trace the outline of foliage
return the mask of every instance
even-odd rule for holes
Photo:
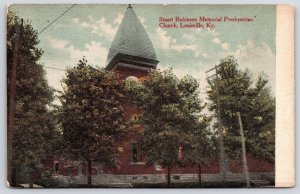
[[[186,145],[185,149],[184,160],[185,158],[187,164],[189,164],[196,165],[201,167],[209,164],[213,158],[214,160],[218,154],[217,151],[218,147],[215,141],[215,135],[208,126],[208,124],[211,120],[211,118],[206,116],[203,116],[202,121],[197,125],[199,125],[195,130],[191,132],[191,136],[190,143]]]
[[[152,71],[143,83],[133,84],[129,84],[127,95],[131,102],[137,105],[143,112],[140,118],[140,123],[144,128],[138,141],[138,146],[143,154],[147,156],[146,160],[149,165],[158,164],[168,168],[168,171],[175,166],[184,164],[184,162],[178,154],[180,148],[183,148],[183,153],[185,153],[185,148],[196,142],[195,133],[201,133],[206,122],[201,121],[202,116],[201,112],[204,107],[201,105],[201,101],[198,95],[199,91],[199,83],[189,75],[179,80],[170,70],[164,71]]]
[[[66,78],[63,81],[64,91],[61,97],[62,108],[60,117],[61,118],[63,133],[63,137],[65,144],[65,155],[77,160],[82,160],[90,162],[97,161],[104,163],[110,166],[116,165],[117,149],[115,142],[125,133],[126,122],[124,118],[123,104],[125,99],[123,93],[124,83],[119,79],[115,73],[111,72],[107,72],[101,69],[97,69],[87,64],[86,60],[82,59],[76,67],[67,70]]]
[[[19,168],[22,167],[31,168],[31,169],[56,150],[56,146],[60,136],[59,132],[56,130],[55,117],[52,107],[53,95],[54,90],[49,85],[45,78],[45,71],[38,61],[42,55],[43,51],[37,47],[39,42],[38,38],[37,31],[33,29],[29,21],[24,21],[17,16],[12,12],[9,11],[7,15],[7,83],[9,89],[11,84],[12,66],[15,57],[17,62],[16,67],[16,79],[15,118],[15,122],[13,144],[13,150],[14,154],[13,159],[14,165]]]
[[[259,76],[256,82],[254,82],[250,72],[247,70],[243,71],[238,69],[238,64],[235,58],[231,56],[222,59],[218,68],[220,101],[221,111],[221,116],[225,129],[225,147],[226,153],[229,157],[234,158],[241,156],[241,144],[238,119],[237,120],[236,112],[240,112],[243,124],[244,132],[246,140],[246,144],[247,152],[257,157],[270,161],[274,161],[275,141],[274,137],[275,129],[275,99],[271,96],[269,88],[267,86],[268,80],[262,75]],[[208,95],[211,102],[210,110],[216,110],[217,91],[216,88],[216,79],[214,79],[209,81],[210,89]]]

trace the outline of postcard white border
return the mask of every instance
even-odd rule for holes
[[[276,122],[275,141],[276,145],[275,156],[275,187],[291,187],[295,185],[295,118],[294,120],[295,112],[295,100],[294,93],[295,89],[294,60],[294,7],[286,5],[278,5],[277,8],[276,35]]]
[[[49,3],[49,0],[4,0],[0,2],[1,11],[0,9],[2,22],[0,24],[0,38],[1,42],[0,51],[0,58],[1,62],[0,69],[0,89],[1,93],[0,104],[0,125],[2,130],[1,137],[1,142],[0,154],[3,158],[0,162],[0,183],[1,193],[29,193],[36,192],[49,194],[54,192],[57,193],[82,193],[83,189],[56,189],[55,191],[51,189],[41,190],[21,190],[11,189],[6,187],[6,114],[6,45],[5,47],[6,33],[5,14],[7,5],[13,3]],[[188,3],[205,4],[209,3],[226,4],[273,4],[282,3],[282,0],[249,0],[245,1],[241,0],[213,0],[209,1],[205,0],[184,0],[186,1],[178,0],[135,0],[128,1],[119,0],[111,0],[110,3],[124,3],[128,2],[135,3],[166,3],[170,4],[173,3],[183,3],[188,4]],[[125,194],[140,193],[154,193],[153,189],[140,189],[136,190],[130,189],[96,189],[87,191],[90,193],[119,193],[120,191]],[[286,189],[270,189],[252,189],[248,190],[242,189],[226,189],[225,192],[236,193],[240,193],[241,191],[244,193],[263,193],[265,194],[270,193],[286,193]],[[107,3],[107,0],[51,0],[51,3]],[[280,171],[285,170],[279,167],[281,166],[290,164],[290,162],[286,163],[279,161],[278,160],[285,158],[280,155],[280,151],[277,147],[276,151],[278,165],[275,167],[278,168],[278,174],[277,178],[280,177]],[[176,194],[177,193],[187,192],[192,193],[198,193],[202,191],[197,189],[184,189],[174,190],[173,188],[172,193]],[[224,189],[205,189],[205,193],[224,193]],[[288,0],[284,3],[293,4],[298,8],[300,7],[300,1],[296,0]],[[293,130],[292,135],[288,135],[287,139],[295,140],[295,134],[299,140],[300,136],[300,132],[296,134]],[[300,187],[296,185],[295,189],[288,190],[291,193],[300,193]],[[161,193],[167,193],[171,190],[165,189],[154,189]],[[297,88],[299,88],[299,80],[296,75],[295,81],[298,85]],[[300,71],[295,68],[295,74],[299,76]],[[284,151],[289,152],[290,150],[281,148],[281,150],[284,154]],[[298,18],[296,27],[300,25],[300,19]],[[300,110],[298,105],[296,102],[297,110]],[[288,102],[294,105],[294,101]],[[276,147],[281,146],[277,142]],[[297,41],[297,45],[299,45],[299,38]],[[294,147],[292,152],[295,153]],[[295,165],[294,159],[292,164]],[[296,119],[295,115],[291,115]],[[297,170],[297,174],[299,174],[299,170]],[[300,153],[298,148],[297,153]],[[283,141],[285,139],[279,138]],[[296,141],[295,144],[299,144]],[[297,158],[296,154],[294,158]],[[278,186],[278,180],[276,185]],[[284,44],[285,41],[281,42]],[[294,180],[298,183],[300,182]],[[296,125],[297,129],[298,125]]]

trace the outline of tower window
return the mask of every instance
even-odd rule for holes
[[[133,76],[129,76],[124,80],[127,81],[134,82],[138,82],[139,80],[137,77]]]
[[[181,146],[179,146],[178,151],[178,159],[181,160],[183,159],[184,155],[183,151],[183,147]]]
[[[139,120],[139,116],[137,114],[133,114],[131,117],[131,121],[135,124],[137,124]]]

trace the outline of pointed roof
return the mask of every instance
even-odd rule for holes
[[[107,59],[108,65],[117,54],[122,54],[154,60],[158,61],[157,60],[156,54],[152,43],[147,33],[142,24],[135,13],[131,5],[129,5],[123,19],[115,36],[109,51]]]

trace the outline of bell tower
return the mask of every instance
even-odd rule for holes
[[[109,52],[107,59],[107,63],[106,70],[111,71],[111,70],[116,71],[119,75],[121,79],[125,79],[130,76],[136,77],[139,79],[148,75],[148,71],[152,69],[156,69],[158,62],[156,54],[152,43],[145,29],[142,24],[138,18],[131,5],[129,4],[123,19],[120,25],[112,43]]]
[[[157,57],[152,43],[144,27],[138,18],[131,5],[129,5],[112,43],[108,54],[106,70],[115,72],[119,75],[119,79],[137,81],[148,76],[150,70],[155,69],[158,63]],[[129,177],[135,174],[134,178],[139,174],[144,174],[151,171],[155,172],[154,168],[146,168],[146,165],[142,158],[136,145],[136,132],[142,130],[143,126],[131,126],[131,133],[115,145],[118,146],[119,154],[118,160],[120,164],[118,168],[113,170],[117,174],[128,174]],[[136,119],[141,114],[141,110],[133,104],[127,102],[123,104],[125,117],[129,119]]]

